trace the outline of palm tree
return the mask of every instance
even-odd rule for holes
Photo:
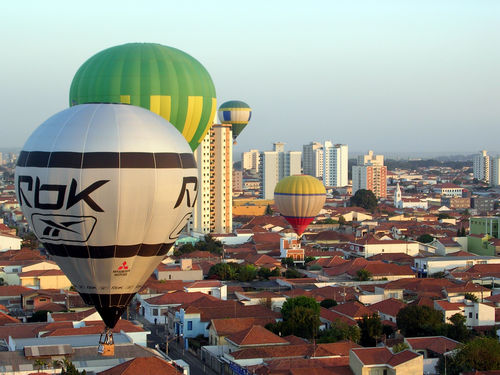
[[[37,367],[37,372],[40,372],[41,369],[45,369],[46,365],[47,367],[47,362],[45,360],[41,359],[36,359],[34,362],[34,367]]]

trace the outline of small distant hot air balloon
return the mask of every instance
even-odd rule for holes
[[[70,93],[70,106],[87,103],[124,103],[139,106],[150,110],[161,116],[175,126],[184,136],[194,151],[203,139],[213,123],[216,111],[216,100],[215,87],[209,74],[202,64],[193,57],[178,49],[154,43],[130,43],[106,49],[89,58],[77,71],[71,84]]]
[[[283,215],[300,237],[307,227],[323,207],[326,200],[326,191],[324,186],[320,180],[308,175],[294,175],[282,179],[276,186],[274,192],[275,202],[282,216]]]
[[[96,307],[107,327],[99,348],[109,355],[113,352],[111,331],[135,294],[172,247],[191,214],[197,195],[197,168],[191,149],[180,133],[161,117],[143,108],[120,104],[82,104],[59,112],[40,125],[28,139],[19,157],[16,169],[16,193],[23,212],[38,238],[86,302]]]
[[[219,108],[218,114],[219,120],[222,124],[232,124],[232,130],[234,143],[236,143],[236,139],[243,130],[247,125],[251,118],[252,111],[250,107],[245,103],[241,101],[234,100],[232,101],[228,101],[222,104]]]

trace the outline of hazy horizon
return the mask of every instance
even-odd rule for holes
[[[209,71],[216,87],[218,104],[231,99],[243,100],[253,108],[252,120],[240,136],[234,148],[235,155],[253,148],[270,151],[273,141],[285,141],[287,150],[302,150],[302,145],[314,140],[348,144],[352,153],[373,150],[379,153],[442,153],[472,154],[484,149],[494,156],[499,150],[500,86],[500,53],[496,47],[500,44],[500,2],[489,0],[380,0],[320,1],[305,3],[297,1],[254,2],[250,3],[188,1],[184,2],[152,1],[141,5],[124,1],[90,2],[79,5],[66,1],[4,3],[1,26],[6,57],[1,62],[0,147],[21,147],[34,129],[52,115],[68,107],[69,88],[73,75],[85,60],[105,48],[129,42],[155,42],[179,48],[199,60]]]

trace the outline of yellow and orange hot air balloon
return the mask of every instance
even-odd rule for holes
[[[324,186],[320,180],[308,175],[295,175],[284,178],[276,185],[274,193],[275,202],[280,212],[287,220],[300,237],[310,223],[322,208],[326,200],[326,191]]]

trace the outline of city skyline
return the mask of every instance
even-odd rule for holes
[[[300,150],[303,143],[303,130],[307,129],[308,141],[330,139],[336,143],[349,144],[354,153],[372,149],[376,152],[458,153],[473,154],[482,149],[498,153],[500,108],[496,104],[500,98],[499,53],[490,47],[500,42],[498,17],[500,4],[492,1],[384,1],[331,2],[321,1],[306,6],[298,2],[256,2],[249,7],[222,1],[215,6],[196,1],[184,3],[153,2],[145,6],[113,1],[104,3],[90,2],[83,8],[65,2],[6,4],[1,28],[9,58],[2,60],[1,132],[8,135],[0,140],[0,148],[11,147],[20,149],[31,132],[53,114],[67,107],[69,87],[73,76],[81,64],[92,55],[108,47],[134,41],[159,43],[182,49],[200,61],[212,76],[217,92],[218,106],[227,100],[239,99],[248,103],[253,109],[252,119],[234,147],[235,155],[252,148],[266,149],[275,141],[285,142],[288,150]],[[488,134],[487,137],[464,137],[463,133],[469,130],[475,134]]]

